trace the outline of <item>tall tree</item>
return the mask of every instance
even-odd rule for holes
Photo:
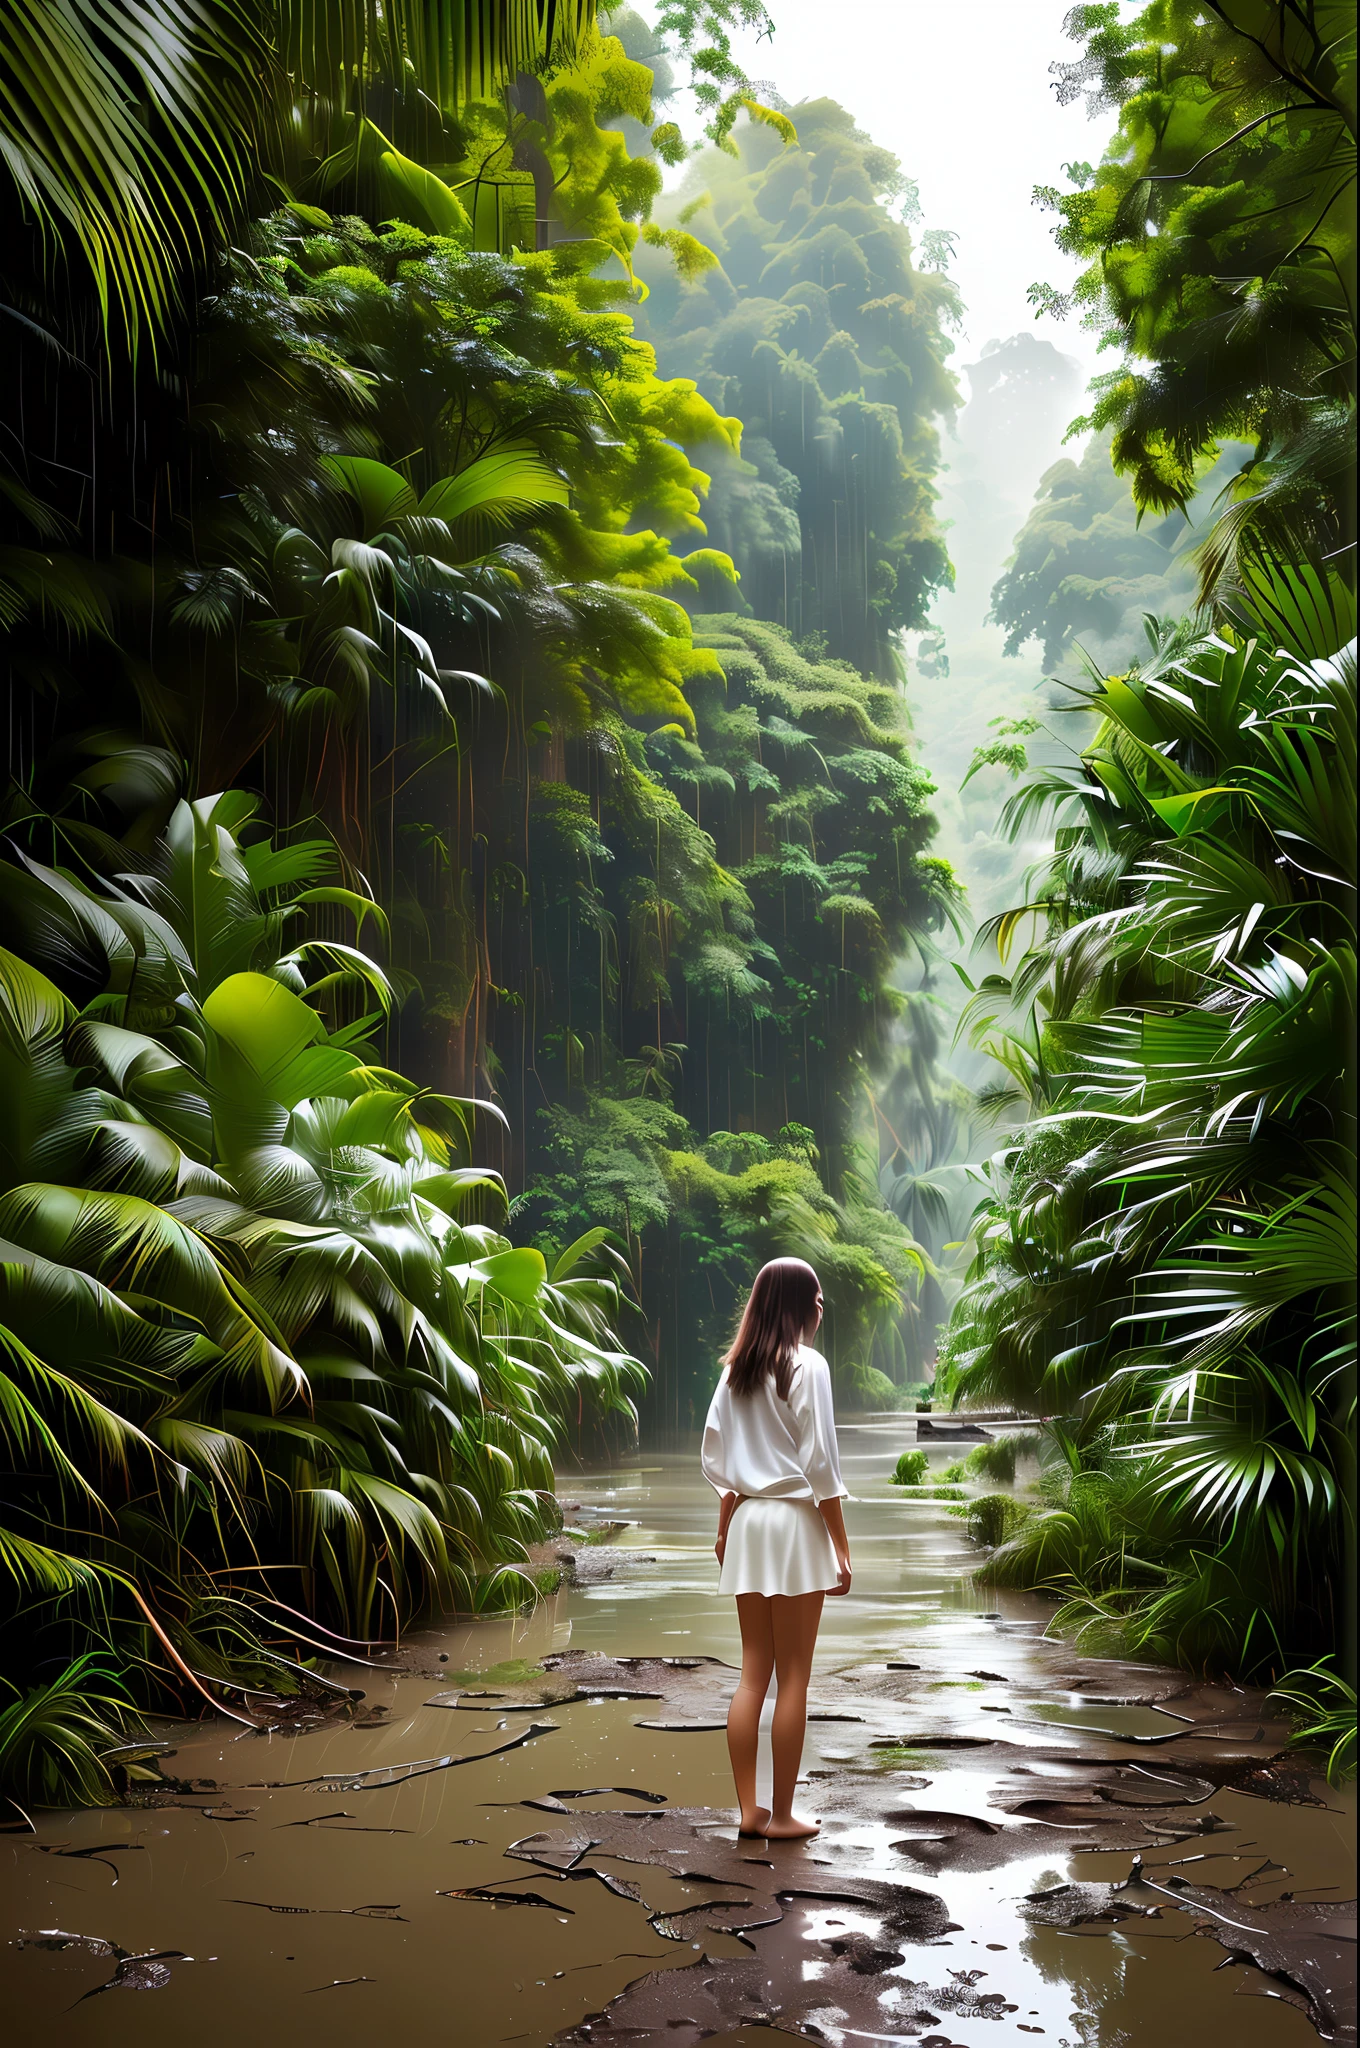
[[[733,158],[712,150],[696,165],[676,220],[719,258],[719,266],[692,274],[642,266],[652,289],[642,321],[663,366],[685,367],[719,410],[737,412],[746,425],[743,461],[718,464],[707,512],[711,537],[731,554],[743,578],[734,602],[801,635],[821,634],[830,653],[882,678],[897,673],[896,634],[924,624],[931,595],[952,573],[934,509],[933,478],[939,461],[937,424],[957,403],[946,330],[959,309],[940,248],[915,251],[908,226],[890,210],[896,202],[911,214],[914,192],[895,156],[872,141],[835,102],[823,100],[788,109],[787,135],[747,124],[738,131]]]
[[[1125,359],[1098,381],[1090,424],[1112,430],[1115,469],[1130,475],[1137,505],[1150,511],[1184,510],[1204,461],[1225,438],[1248,442],[1253,452],[1227,493],[1224,513],[1201,553],[1203,595],[1229,584],[1237,553],[1273,549],[1285,558],[1327,558],[1354,577],[1354,463],[1356,67],[1353,10],[1341,0],[1156,0],[1127,21],[1115,4],[1079,5],[1068,19],[1085,52],[1076,62],[1057,65],[1059,99],[1119,110],[1116,134],[1099,166],[1068,165],[1073,191],[1041,188],[1035,197],[1058,212],[1058,246],[1089,261],[1070,299],[1041,284],[1030,293],[1040,310],[1079,304]]]
[[[856,1138],[872,1121],[867,1084],[886,1057],[903,1005],[889,979],[896,959],[954,913],[949,868],[930,854],[929,785],[911,761],[898,692],[791,642],[778,626],[721,614],[696,618],[696,641],[722,664],[691,679],[692,733],[669,721],[627,748],[640,799],[652,776],[650,844],[635,837],[618,768],[593,776],[591,812],[559,787],[539,786],[532,808],[538,835],[528,888],[534,961],[555,997],[533,1058],[533,1090],[546,1093],[531,1210],[562,1241],[596,1213],[636,1240],[644,1305],[663,1360],[655,1402],[667,1423],[694,1420],[712,1386],[713,1364],[752,1259],[802,1247],[823,1269],[829,1298],[828,1347],[846,1398],[892,1398],[877,1373],[896,1383],[915,1378],[900,1327],[925,1269],[911,1234],[885,1208]],[[532,1007],[523,1000],[503,1016],[506,1038],[529,1028]],[[522,965],[504,977],[528,993]]]
[[[1030,639],[1040,640],[1045,668],[1057,668],[1075,642],[1111,664],[1140,644],[1144,616],[1172,617],[1194,604],[1197,581],[1188,543],[1193,538],[1187,519],[1175,513],[1161,522],[1141,520],[1126,479],[1111,467],[1109,432],[1093,435],[1078,461],[1063,457],[1040,476],[1035,505],[1015,539],[1014,554],[992,590],[991,619],[1006,628],[1005,654],[1016,656]],[[1196,511],[1215,487],[1212,477],[1207,480]],[[1233,464],[1229,455],[1216,474]]]

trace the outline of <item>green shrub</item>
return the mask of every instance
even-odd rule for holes
[[[1009,1494],[988,1494],[969,1501],[964,1512],[970,1538],[993,1549],[1009,1540],[1029,1517],[1032,1511]]]
[[[966,1458],[964,1468],[968,1475],[1005,1483],[1014,1481],[1018,1450],[1017,1440],[1012,1437],[1001,1437],[974,1445]]]
[[[1273,1689],[1270,1703],[1283,1706],[1296,1724],[1290,1745],[1327,1752],[1326,1773],[1329,1783],[1339,1785],[1356,1774],[1357,1697],[1355,1688],[1330,1667],[1330,1654],[1310,1667],[1286,1672]]]
[[[872,1366],[853,1363],[843,1369],[839,1377],[838,1390],[842,1404],[848,1408],[864,1410],[888,1410],[897,1408],[903,1390],[883,1372]]]
[[[6,1558],[0,1618],[7,1668],[0,1700],[0,1783],[22,1803],[106,1797],[99,1747],[118,1715],[112,1679],[86,1657],[52,1681],[43,1629],[93,1636],[143,1704],[185,1704],[147,1629],[192,1685],[295,1692],[299,1672],[271,1646],[293,1636],[291,1600],[312,1604],[323,1629],[367,1640],[432,1611],[509,1611],[556,1590],[562,1574],[529,1566],[530,1546],[561,1522],[551,1494],[553,1444],[583,1414],[625,1413],[642,1370],[619,1350],[607,1306],[621,1300],[596,1229],[553,1260],[478,1221],[482,1201],[505,1203],[499,1175],[474,1163],[474,1104],[401,1080],[366,1044],[381,1011],[335,1028],[297,992],[313,945],[390,1000],[380,972],[355,948],[303,939],[292,917],[329,888],[279,896],[339,867],[325,842],[259,837],[256,799],[239,791],[175,807],[144,872],[94,887],[34,863],[5,870],[2,904],[21,942],[88,990],[99,974],[111,984],[81,1012],[32,959],[0,947],[0,1351],[14,1424],[0,1445],[0,1544]],[[88,1559],[64,1551],[77,1486],[89,1504]],[[93,937],[76,974],[75,933]],[[138,958],[134,989],[116,962]],[[145,938],[154,895],[156,944]]]
[[[929,1468],[928,1454],[924,1450],[916,1449],[902,1452],[897,1461],[892,1476],[892,1484],[907,1486],[916,1486],[920,1484]]]
[[[1084,1446],[1080,1468],[1058,1462],[1041,1475],[1036,1503],[1017,1502],[1013,1496],[985,1496],[968,1504],[980,1514],[970,1526],[981,1542],[1000,1532],[997,1546],[979,1569],[988,1584],[1038,1589],[1059,1601],[1052,1629],[1072,1632],[1088,1654],[1118,1654],[1183,1665],[1203,1672],[1242,1671],[1242,1643],[1260,1643],[1253,1660],[1258,1670],[1279,1654],[1268,1616],[1274,1591],[1260,1572],[1248,1578],[1222,1548],[1215,1548],[1187,1521],[1181,1504],[1164,1486],[1164,1465],[1127,1454],[1125,1434],[1113,1430],[1103,1442]],[[1007,1527],[1000,1524],[1007,1509],[1013,1518]]]
[[[74,1661],[59,1677],[24,1694],[18,1693],[0,1715],[0,1779],[13,1804],[47,1806],[104,1802],[111,1797],[114,1785],[101,1754],[125,1738],[125,1717],[132,1716],[131,1704],[118,1678],[95,1656],[87,1653]]]
[[[1355,1334],[1347,1298],[1354,1281],[1354,1113],[1346,1034],[1318,1023],[1318,1057],[1303,1056],[1300,1000],[1349,1007],[1356,927],[1332,849],[1355,832],[1353,594],[1263,530],[1229,633],[1201,636],[1196,621],[1156,628],[1154,664],[1093,687],[1087,703],[1103,724],[1067,770],[1060,846],[1029,899],[1062,902],[1062,921],[1033,943],[1016,1012],[999,1035],[995,1000],[977,996],[971,1043],[1001,1059],[1026,1031],[1029,1116],[974,1216],[977,1256],[942,1343],[941,1376],[965,1405],[999,1402],[1081,1419],[1044,1430],[1077,1476],[989,1562],[989,1573],[1052,1591],[1086,1644],[1255,1681],[1312,1667],[1346,1635],[1353,1546]],[[1290,938],[1309,933],[1306,966],[1278,974],[1243,964],[1239,903],[1276,903],[1287,871]],[[1057,788],[1047,767],[1011,800],[1015,829]],[[1121,1435],[1092,1442],[1096,1415]],[[1238,542],[1220,527],[1225,565]]]

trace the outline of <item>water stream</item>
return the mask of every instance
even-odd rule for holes
[[[548,1599],[532,1615],[444,1626],[409,1646],[400,1671],[336,1665],[332,1674],[366,1693],[355,1719],[301,1734],[258,1735],[223,1722],[175,1727],[165,1769],[203,1789],[142,1805],[41,1816],[37,1837],[7,1837],[0,1849],[0,1997],[21,2042],[224,2045],[303,2029],[337,2043],[402,2040],[545,2045],[648,1973],[747,1953],[733,1934],[671,1940],[651,1920],[711,1896],[713,1885],[604,1859],[636,1900],[597,1882],[553,1882],[505,1849],[552,1820],[515,1802],[606,1787],[570,1804],[572,1818],[638,1805],[639,1791],[724,1815],[731,1793],[721,1732],[639,1727],[672,1711],[635,1700],[586,1698],[536,1711],[466,1697],[511,1686],[519,1670],[566,1648],[618,1655],[736,1659],[735,1611],[714,1596],[713,1505],[692,1457],[650,1454],[612,1472],[563,1473],[560,1491],[578,1527],[613,1518],[629,1525],[610,1547],[581,1545],[599,1579]],[[907,1954],[903,1971],[934,1986],[979,1970],[1012,2008],[996,2017],[950,2014],[932,2040],[964,2048],[1044,2037],[1055,2048],[1189,2041],[1217,2029],[1241,2048],[1306,2048],[1318,2035],[1276,1982],[1198,1934],[1186,1914],[1074,1934],[1029,1924],[1017,1902],[1047,1884],[1122,1876],[1129,1858],[1045,1847],[987,1870],[929,1869],[929,1820],[912,1857],[913,1814],[944,1809],[999,1823],[975,1757],[883,1747],[882,1714],[812,1724],[805,1761],[809,1810],[845,1773],[867,1775],[879,1802],[871,1818],[832,1818],[819,1841],[779,1851],[790,1867],[821,1875],[843,1867],[941,1894],[954,1928]],[[887,1478],[914,1425],[891,1418],[841,1428],[856,1582],[849,1598],[828,1602],[818,1670],[851,1674],[916,1664],[900,1734],[929,1729],[1040,1750],[1174,1730],[1165,1713],[1104,1698],[1105,1687],[1055,1694],[1045,1604],[973,1584],[977,1553],[942,1504],[906,1498]],[[1321,1788],[1322,1805],[1296,1806],[1215,1790],[1221,1835],[1164,1852],[1161,1862],[1196,1854],[1195,1881],[1225,1885],[1265,1858],[1287,1868],[1250,1894],[1353,1899],[1354,1801]],[[817,1978],[826,1940],[874,1923],[848,1905],[807,1911],[801,1983]],[[453,1755],[473,1759],[385,1783],[357,1775]],[[912,2037],[884,2026],[842,2031],[845,2048]],[[521,1894],[518,1904],[447,1896],[473,1886]],[[1128,1749],[1152,1784],[1169,1751]],[[756,2044],[772,2034],[737,2017],[725,2039]],[[113,1983],[119,1952],[152,1959]],[[463,1697],[453,1709],[429,1704],[439,1690]]]

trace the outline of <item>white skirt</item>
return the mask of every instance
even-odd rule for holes
[[[822,1516],[811,1499],[748,1496],[739,1503],[730,1521],[718,1589],[725,1594],[760,1593],[769,1596],[794,1596],[833,1589],[838,1583],[838,1570],[833,1543]]]

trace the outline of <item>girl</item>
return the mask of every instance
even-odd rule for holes
[[[743,1834],[788,1840],[816,1835],[819,1824],[795,1817],[791,1809],[805,1734],[807,1689],[824,1596],[849,1592],[851,1575],[828,1363],[808,1342],[822,1321],[823,1299],[816,1273],[804,1261],[784,1257],[768,1263],[758,1273],[707,1417],[702,1450],[703,1474],[721,1497],[716,1553],[721,1567],[720,1590],[736,1596],[742,1643],[742,1673],[728,1712],[727,1735]],[[758,1722],[773,1671],[778,1681],[772,1728],[774,1805],[768,1810],[755,1804]]]

